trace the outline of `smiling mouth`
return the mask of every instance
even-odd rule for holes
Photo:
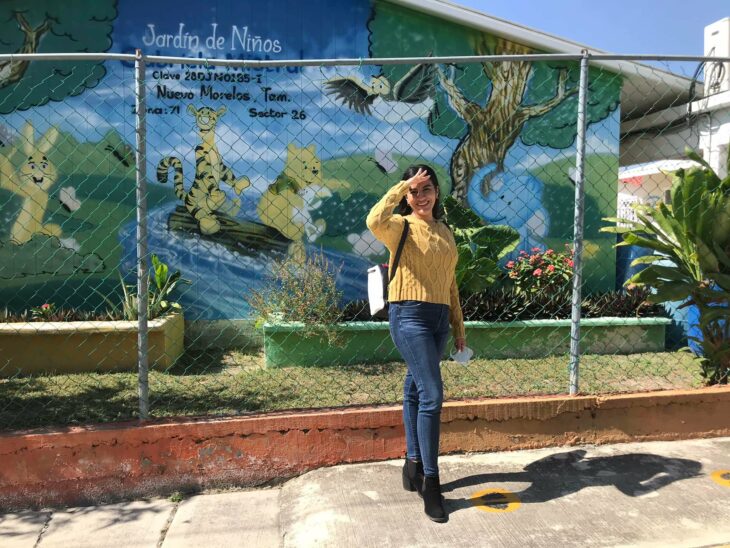
[[[33,181],[38,185],[40,185],[43,183],[44,177],[32,177]]]

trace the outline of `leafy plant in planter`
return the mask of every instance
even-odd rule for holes
[[[340,314],[340,321],[344,322],[381,321],[381,319],[373,316],[370,312],[369,302],[366,300],[356,300],[345,303]]]
[[[544,293],[535,293],[519,292],[513,287],[491,288],[471,297],[462,304],[465,319],[481,321],[508,321],[546,319],[569,319],[571,315],[570,295],[561,300],[551,298]],[[667,315],[663,307],[646,301],[651,291],[646,288],[634,287],[624,291],[617,291],[585,296],[581,305],[583,318],[617,317],[657,317]]]
[[[152,270],[148,278],[148,319],[153,319],[173,311],[182,309],[178,302],[170,300],[173,293],[180,283],[189,284],[189,280],[183,279],[180,270],[170,274],[168,265],[161,261],[154,253],[151,257]],[[135,285],[126,284],[120,273],[120,283],[122,291],[122,299],[121,314],[118,306],[107,297],[96,290],[104,299],[111,308],[110,317],[117,317],[121,315],[125,320],[133,321],[138,319],[139,307],[139,301]]]
[[[505,225],[486,225],[478,215],[462,206],[452,197],[444,198],[443,205],[446,220],[452,230],[457,247],[458,261],[456,268],[456,280],[461,292],[467,295],[478,293],[490,286],[503,276],[503,272],[497,261],[516,248],[519,242],[519,233],[514,229]]]
[[[13,374],[47,374],[136,370],[138,354],[138,331],[136,323],[139,301],[133,286],[128,286],[121,281],[124,299],[121,304],[113,302],[109,297],[96,290],[110,307],[106,312],[56,309],[51,302],[34,310],[35,321],[52,322],[65,322],[39,328],[37,325],[9,325],[0,330],[0,342],[11,368],[0,371],[0,375],[9,371]],[[170,273],[168,267],[153,255],[147,297],[149,305],[149,319],[154,320],[148,324],[147,339],[147,357],[150,367],[170,368],[184,352],[184,321],[181,314],[168,314],[181,308],[171,298],[178,285],[185,282],[178,272]],[[12,314],[5,310],[2,316],[24,320],[31,315],[27,312]]]
[[[676,170],[671,191],[671,206],[660,202],[656,206],[634,205],[638,221],[610,218],[603,220],[628,225],[604,227],[601,231],[623,234],[623,242],[616,245],[637,245],[653,250],[655,254],[636,258],[631,265],[644,264],[649,265],[625,283],[651,287],[656,291],[649,296],[651,302],[685,301],[683,306],[695,305],[699,312],[699,325],[702,335],[702,373],[708,384],[727,384],[730,368],[730,248],[730,176],[722,180],[698,154],[687,149],[687,156],[703,166]]]
[[[54,303],[45,303],[39,306],[31,307],[30,312],[12,313],[6,308],[0,315],[0,322],[56,321],[54,322],[122,320],[134,321],[138,319],[139,300],[136,293],[136,286],[125,283],[119,273],[122,293],[121,307],[99,291],[94,289],[96,293],[102,297],[109,307],[106,311],[88,311],[73,309],[57,308]],[[181,273],[177,271],[171,274],[168,265],[161,261],[154,253],[151,257],[152,270],[148,280],[149,291],[148,298],[148,319],[154,319],[170,312],[181,309],[179,303],[171,300],[172,294],[180,283],[190,284],[188,280],[182,278]]]
[[[507,262],[506,266],[509,278],[515,287],[516,293],[534,295],[542,293],[554,296],[559,299],[566,299],[570,301],[572,286],[571,282],[573,274],[573,249],[566,244],[565,252],[556,252],[552,249],[542,250],[536,247],[532,248],[531,255],[522,250],[516,260]]]
[[[6,308],[0,311],[0,323],[55,322],[94,321],[119,320],[123,319],[120,314],[114,314],[111,310],[102,311],[71,309],[57,307],[52,303],[44,303],[43,305],[19,312],[13,312]]]
[[[573,250],[567,243],[564,252],[557,252],[552,249],[542,250],[536,247],[532,248],[529,254],[525,251],[521,251],[515,260],[507,262],[506,266],[509,279],[519,300],[523,302],[523,309],[522,316],[559,319],[570,316],[573,269]]]
[[[336,345],[338,336],[336,324],[341,318],[340,304],[342,299],[342,293],[336,286],[336,277],[340,270],[327,259],[322,251],[302,259],[290,256],[273,262],[272,275],[261,290],[252,290],[246,300],[258,317],[260,324],[264,322],[301,322],[303,326],[302,335],[324,336],[330,345]]]
[[[462,310],[466,321],[507,322],[522,319],[535,319],[539,316],[531,316],[525,313],[526,303],[523,295],[518,295],[512,287],[503,287],[491,287],[484,291],[470,295],[462,303]]]
[[[53,316],[56,312],[56,308],[54,303],[45,303],[40,306],[31,308],[31,315],[33,319],[41,321],[49,321]]]
[[[630,286],[622,291],[613,291],[591,295],[584,298],[581,305],[582,310],[581,316],[585,318],[614,317],[657,317],[668,316],[666,311],[661,305],[648,301],[651,292],[650,288],[643,286]]]

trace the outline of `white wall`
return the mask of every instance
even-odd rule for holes
[[[730,103],[727,107],[711,111],[706,114],[707,119],[707,123],[700,133],[699,146],[702,149],[704,157],[715,171],[722,177],[727,176],[727,170],[726,166],[728,150],[728,143],[730,143]]]

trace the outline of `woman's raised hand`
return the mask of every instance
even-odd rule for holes
[[[424,182],[430,179],[430,176],[427,171],[421,168],[417,171],[415,175],[406,181],[408,184],[409,188],[413,186]]]

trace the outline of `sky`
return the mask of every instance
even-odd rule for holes
[[[456,3],[554,35],[609,52],[631,54],[703,55],[703,34],[705,26],[730,15],[730,0],[695,0],[691,2],[684,0],[615,0],[608,2],[587,2],[583,0],[511,0],[507,2],[490,0],[451,0]],[[689,76],[694,71],[695,63],[674,63],[664,68]]]

